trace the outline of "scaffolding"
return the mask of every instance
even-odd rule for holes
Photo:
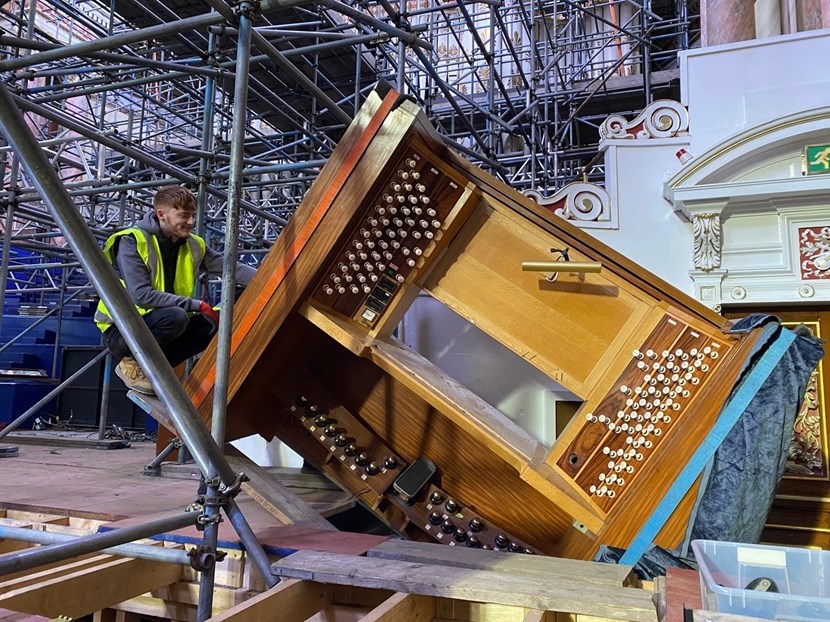
[[[574,179],[602,183],[603,173],[598,157],[598,126],[610,114],[636,114],[655,98],[677,96],[677,52],[691,46],[698,35],[694,3],[683,0],[510,0],[473,3],[426,0],[363,2],[350,5],[331,0],[316,3],[288,0],[255,6],[246,104],[234,107],[238,53],[238,7],[216,0],[204,4],[174,0],[14,0],[0,8],[0,73],[81,214],[99,241],[146,213],[157,186],[183,182],[198,191],[202,216],[197,230],[215,244],[224,239],[233,123],[237,110],[245,116],[239,222],[239,251],[254,264],[278,236],[367,93],[382,78],[417,100],[450,144],[521,191],[534,190],[546,197]],[[30,180],[21,174],[13,151],[1,146],[4,272],[20,263],[16,253],[43,257],[42,263],[71,262],[73,257]],[[1,284],[4,290],[28,295],[33,287],[14,274]]]
[[[263,575],[272,580],[267,560],[232,497],[241,482],[221,453],[232,311],[220,315],[213,421],[210,434],[105,260],[99,247],[110,234],[139,220],[150,208],[155,190],[169,183],[186,183],[198,196],[197,232],[214,247],[225,247],[224,278],[203,284],[205,295],[231,300],[234,282],[229,266],[240,260],[256,265],[282,231],[368,93],[382,79],[417,101],[448,144],[519,190],[546,198],[573,181],[602,182],[604,175],[599,157],[599,124],[610,115],[636,114],[657,98],[678,97],[677,53],[695,44],[699,27],[693,0],[538,0],[436,1],[243,0],[229,4],[222,0],[14,0],[0,4],[0,226],[3,234],[0,279],[4,309],[12,299],[52,314],[70,300],[101,295],[152,383],[208,483],[204,514],[206,551],[216,550],[216,520],[220,509],[228,515]],[[198,619],[209,616],[212,569],[203,568]]]
[[[598,128],[609,115],[635,115],[657,98],[678,98],[677,53],[696,44],[699,27],[694,0],[489,0],[482,2],[423,0],[370,0],[349,4],[334,0],[269,0],[228,4],[223,0],[12,0],[0,6],[0,88],[5,89],[81,219],[99,246],[115,231],[136,222],[150,209],[156,189],[170,183],[188,184],[198,195],[196,231],[213,247],[226,247],[226,264],[240,260],[257,265],[280,234],[370,90],[382,79],[418,102],[448,144],[517,189],[542,202],[573,182],[604,183]],[[45,200],[44,172],[32,175],[11,144],[0,143],[0,226],[3,235],[0,280],[5,313],[10,302],[47,314],[71,300],[93,299],[99,294]],[[201,282],[199,296],[216,303],[224,295],[221,278]],[[58,367],[58,334],[51,368],[53,377]]]

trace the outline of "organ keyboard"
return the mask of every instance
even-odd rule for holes
[[[627,547],[713,425],[755,341],[755,336],[724,333],[724,319],[446,149],[418,108],[391,90],[372,93],[236,307],[231,352],[227,439],[258,433],[267,439],[279,437],[356,497],[394,530],[409,537],[498,550],[590,558],[600,543]],[[575,419],[548,449],[491,405],[395,338],[392,333],[416,296],[425,291],[584,401]],[[560,272],[555,282],[521,270],[522,261],[549,260],[551,248],[567,248],[574,262],[602,262],[600,274]],[[212,344],[185,384],[205,423],[210,421],[215,351]],[[665,524],[656,542],[671,548],[682,539],[694,493],[693,489]],[[420,459],[436,468],[411,495],[397,494],[394,485],[405,469]]]

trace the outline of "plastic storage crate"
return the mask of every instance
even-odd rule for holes
[[[699,540],[694,540],[691,545],[699,565],[703,607],[708,610],[774,620],[786,620],[796,622],[830,621],[830,553],[824,551],[784,547]],[[763,591],[766,580],[773,582],[773,591]],[[757,583],[761,584],[760,589],[746,589]]]

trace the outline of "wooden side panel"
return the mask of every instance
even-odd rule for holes
[[[20,585],[4,584],[0,596],[0,606],[23,612],[77,618],[114,605],[123,600],[173,583],[181,577],[182,568],[173,564],[135,559],[118,559],[107,556],[98,556],[99,563],[76,569],[65,567],[48,575],[30,575],[25,580],[19,579]]]

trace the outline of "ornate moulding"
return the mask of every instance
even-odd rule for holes
[[[826,405],[826,398],[822,389],[824,385],[824,364],[820,362],[808,381],[801,407],[796,417],[794,425],[794,434],[790,444],[784,475],[791,479],[795,478],[830,482],[830,470],[828,462],[826,423],[827,418]],[[806,322],[802,325],[818,338],[822,338],[820,322]],[[795,323],[785,322],[784,325],[793,328]]]
[[[721,231],[720,212],[705,212],[694,215],[693,220],[694,244],[694,266],[696,270],[708,272],[721,267]]]
[[[687,135],[689,122],[688,113],[684,105],[674,100],[656,100],[646,107],[637,117],[630,121],[619,115],[613,115],[606,118],[599,129],[601,140],[614,139],[640,139],[667,138]]]
[[[830,176],[806,176],[793,164],[799,160],[804,145],[816,143],[826,133],[830,120],[830,107],[795,114],[739,133],[687,163],[664,183],[663,195],[679,216],[692,223],[694,263],[690,271],[696,297],[714,307],[728,303],[748,303],[830,301],[830,232],[827,215],[830,204]]]
[[[803,227],[798,229],[798,240],[799,262],[802,280],[806,281],[830,279],[830,226],[817,226],[815,227]]]
[[[555,214],[583,228],[611,228],[616,226],[615,212],[612,211],[612,204],[610,195],[603,187],[585,182],[573,182],[556,191],[552,196],[545,197],[536,190],[527,190],[524,194]]]

